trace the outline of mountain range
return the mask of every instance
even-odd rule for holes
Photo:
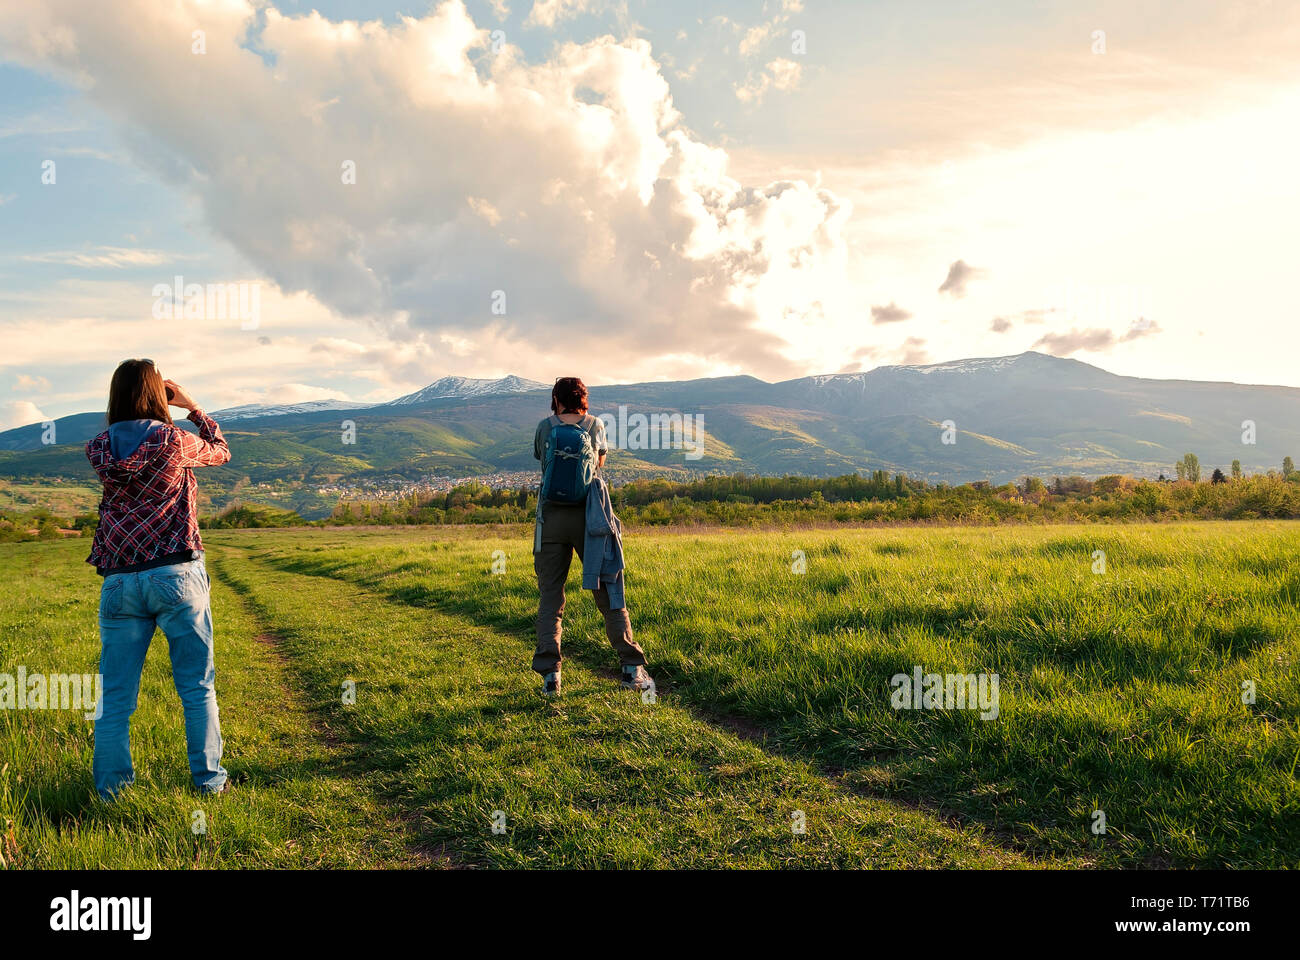
[[[1027,475],[1169,474],[1185,452],[1196,452],[1207,471],[1239,459],[1247,471],[1278,467],[1286,455],[1300,455],[1300,388],[1124,377],[1079,361],[1029,352],[1018,355],[915,366],[885,366],[861,373],[822,375],[772,383],[745,376],[591,387],[591,413],[619,417],[687,415],[702,418],[700,457],[691,460],[683,449],[615,449],[609,464],[615,476],[686,476],[701,472],[827,475],[880,469],[938,481],[1005,480]],[[548,411],[548,386],[517,377],[489,380],[447,377],[394,401],[366,406],[336,401],[269,407],[238,407],[215,412],[233,449],[232,463],[204,474],[230,494],[257,484],[362,483],[396,477],[461,476],[536,470],[531,448],[532,429]],[[81,446],[103,427],[103,413],[84,413],[56,420],[57,445],[42,446],[40,424],[0,432],[0,477],[91,477]],[[344,419],[355,423],[355,443],[345,443]]]

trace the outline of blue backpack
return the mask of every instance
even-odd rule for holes
[[[550,430],[543,449],[543,473],[540,494],[542,502],[569,504],[585,503],[589,487],[597,470],[597,456],[587,429],[588,419],[576,424],[566,423],[553,414],[548,418]]]

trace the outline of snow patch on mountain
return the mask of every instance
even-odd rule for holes
[[[927,375],[938,373],[972,374],[994,372],[1011,368],[1042,356],[1031,351],[1017,355],[986,358],[976,358],[922,365],[893,365],[877,368],[883,370],[909,371],[916,374]]]
[[[883,373],[898,373],[908,375],[928,375],[936,373],[951,373],[961,375],[996,372],[1039,362],[1064,362],[1055,358],[1032,351],[1016,355],[986,358],[975,358],[921,365],[882,365],[871,370],[852,373],[827,374],[808,376],[796,382],[816,386],[865,384],[874,376]]]
[[[389,405],[408,405],[449,398],[460,399],[528,392],[548,388],[545,384],[510,375],[496,380],[449,376],[440,379],[420,390],[391,401]]]
[[[353,401],[331,399],[327,400],[308,401],[294,404],[246,404],[211,412],[210,416],[221,424],[242,420],[335,410],[364,409],[375,404]]]

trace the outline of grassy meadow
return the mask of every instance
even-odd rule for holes
[[[132,734],[138,784],[111,806],[95,799],[90,778],[91,725],[80,712],[0,710],[0,851],[10,867],[1190,867],[1300,867],[1300,573],[1293,525],[1282,521],[1036,527],[637,531],[627,538],[629,609],[659,689],[651,702],[617,688],[615,662],[575,564],[565,625],[565,697],[543,701],[529,667],[536,601],[528,526],[207,531],[218,648],[218,691],[233,794],[205,800],[189,791],[181,717],[161,634],[150,652]],[[0,672],[94,672],[98,579],[83,562],[86,542],[0,544]],[[969,710],[894,710],[890,677],[923,671],[1000,676],[997,718]],[[494,552],[505,552],[505,573],[493,574]]]

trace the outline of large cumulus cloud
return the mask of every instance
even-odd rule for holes
[[[727,155],[695,138],[683,124],[648,43],[604,38],[558,46],[548,61],[533,64],[474,23],[459,0],[447,0],[424,17],[391,23],[330,22],[317,14],[291,16],[241,0],[116,0],[46,0],[0,13],[0,53],[76,80],[93,100],[118,119],[137,159],[199,198],[208,224],[286,291],[306,290],[342,314],[378,318],[398,335],[420,338],[450,330],[526,349],[530,341],[603,333],[604,350],[628,356],[705,357],[771,376],[791,373],[788,346],[799,319],[826,315],[826,291],[844,283],[846,202],[801,180],[748,188],[727,175]],[[492,313],[493,292],[505,292],[505,316]],[[192,53],[194,30],[203,30],[206,53]],[[355,164],[356,184],[342,183],[344,163]]]

